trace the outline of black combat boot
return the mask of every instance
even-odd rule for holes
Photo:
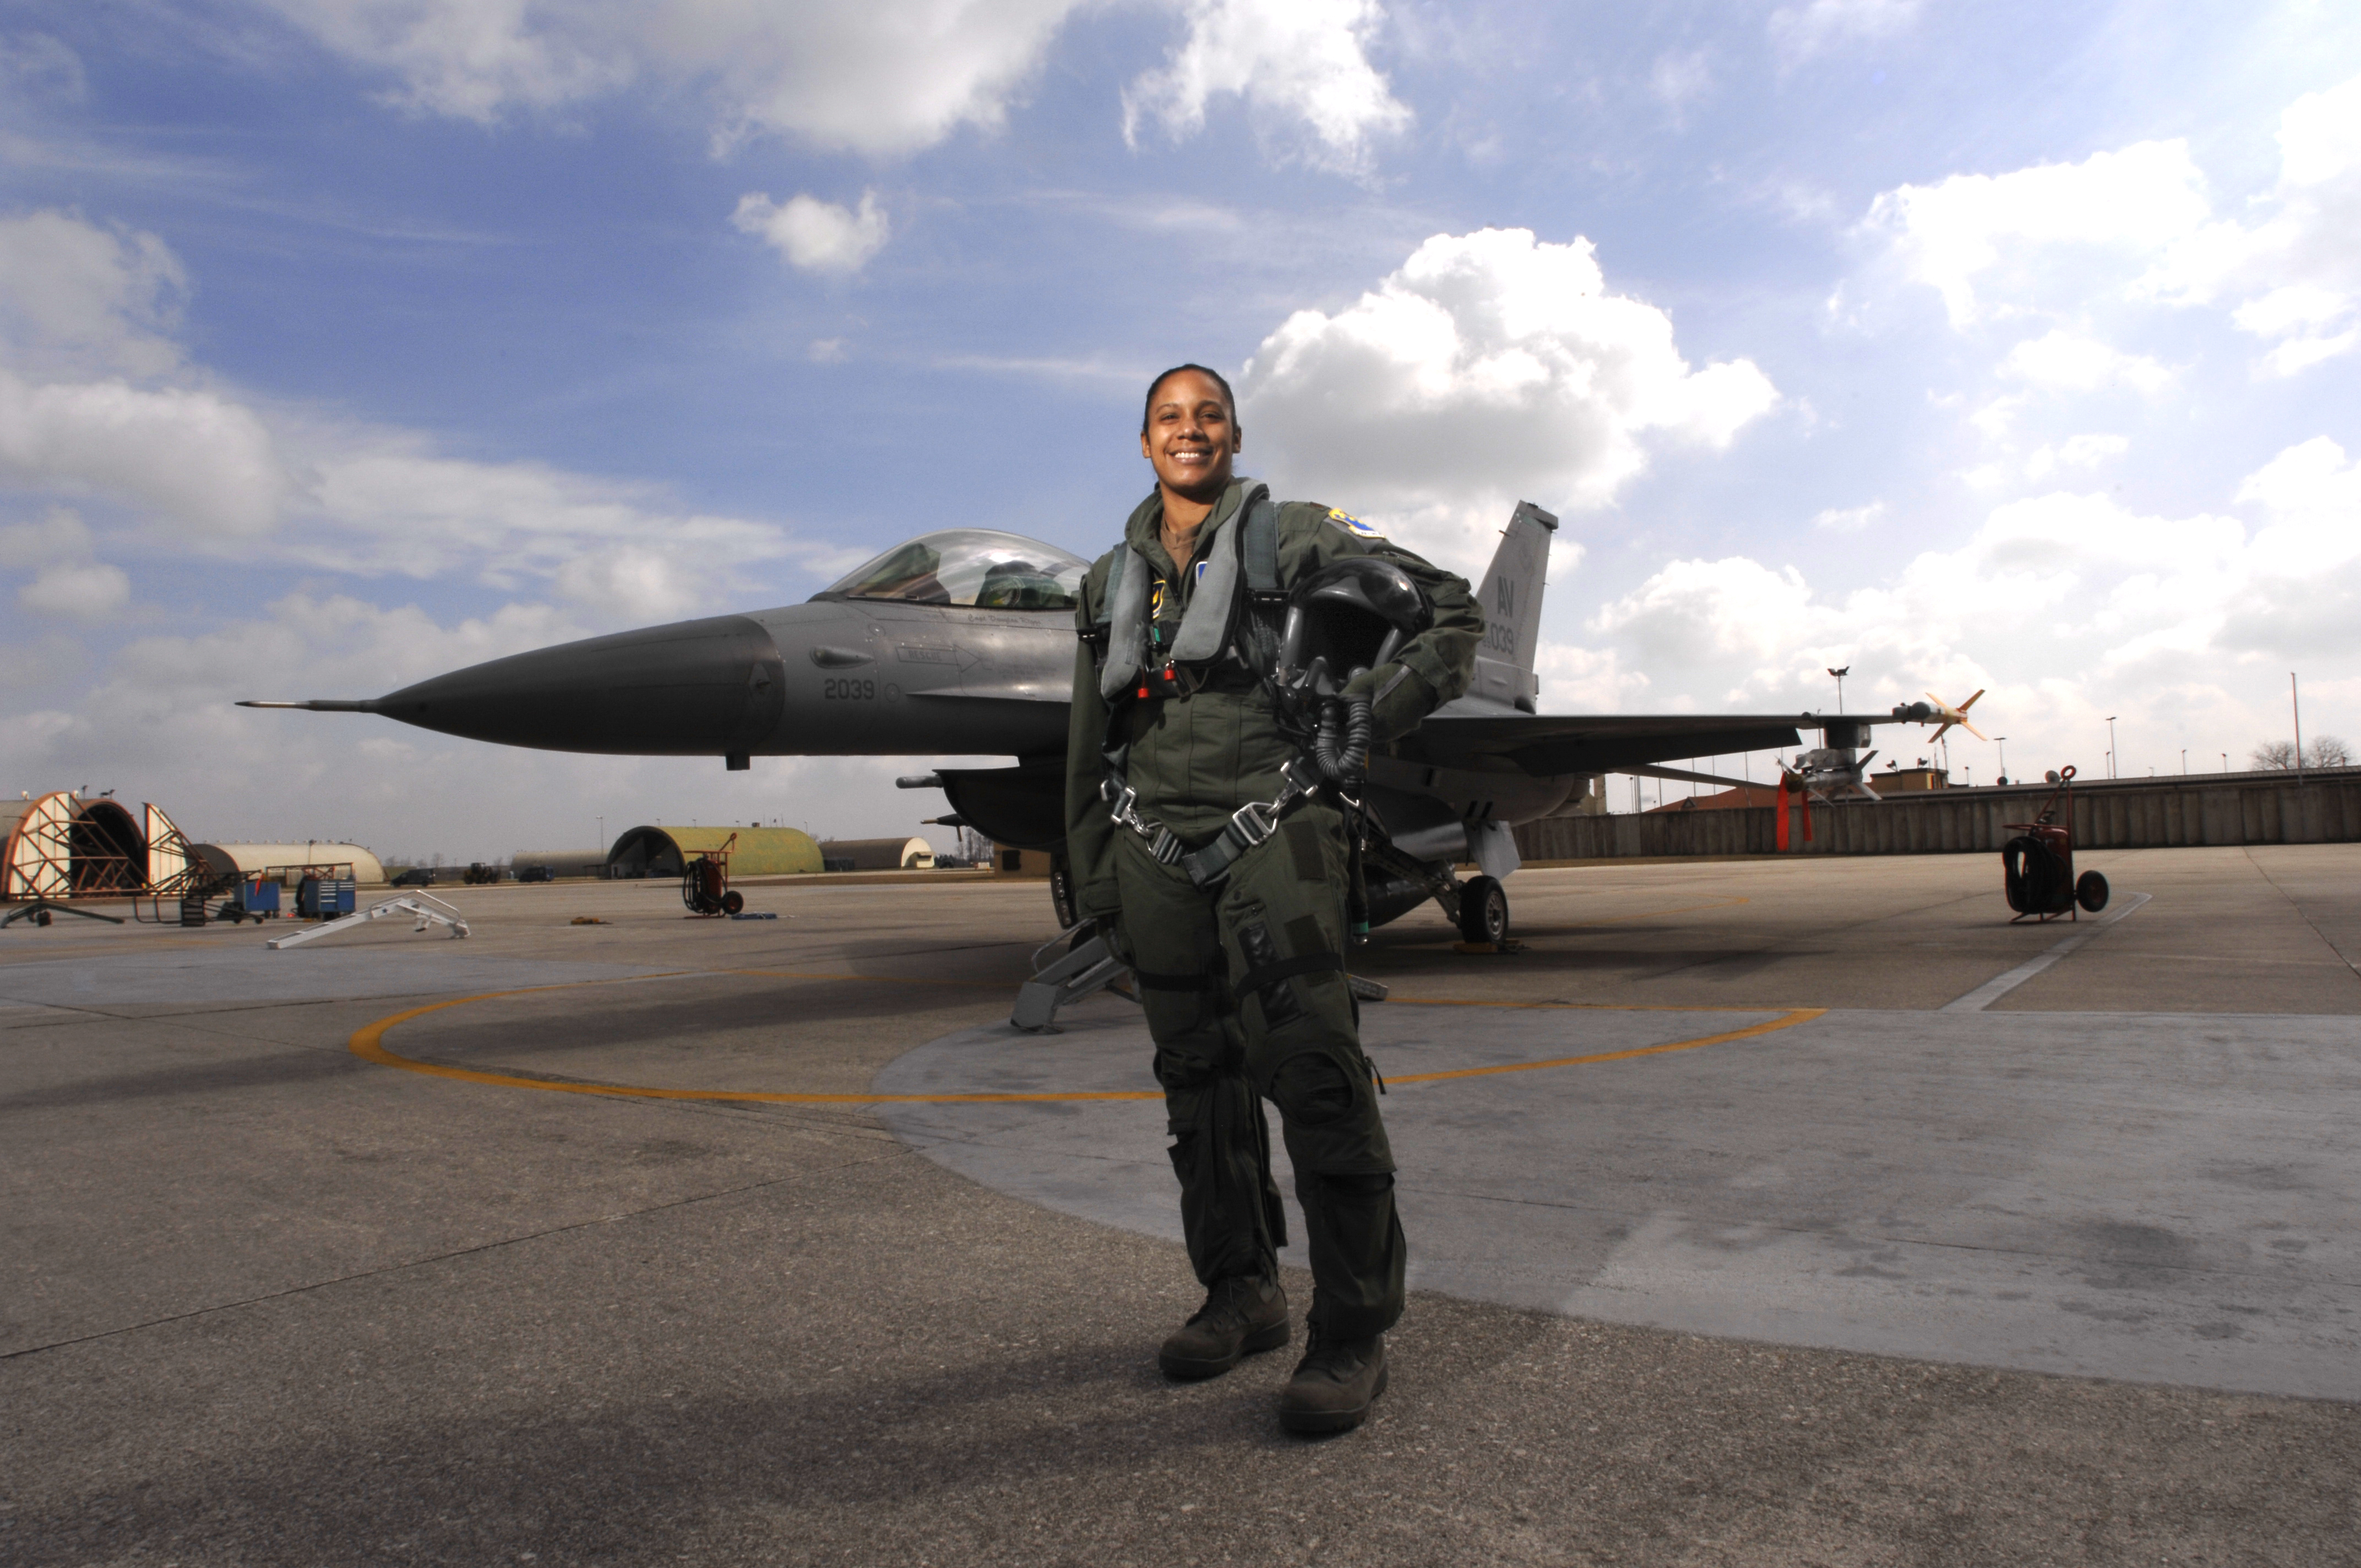
[[[1290,1334],[1288,1305],[1283,1290],[1275,1281],[1244,1275],[1220,1280],[1210,1289],[1204,1304],[1159,1349],[1159,1363],[1166,1376],[1178,1379],[1201,1379],[1228,1371],[1245,1355],[1269,1351],[1288,1343]]]
[[[1290,1432],[1311,1434],[1342,1432],[1360,1425],[1387,1387],[1388,1372],[1383,1336],[1347,1341],[1326,1333],[1316,1320],[1309,1325],[1307,1352],[1280,1396],[1280,1425]]]

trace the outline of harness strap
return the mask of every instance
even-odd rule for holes
[[[1274,598],[1281,594],[1278,560],[1277,507],[1265,488],[1251,500],[1244,524],[1243,540],[1243,561],[1249,590],[1259,598]]]
[[[1324,972],[1345,972],[1345,963],[1342,956],[1334,951],[1323,951],[1257,967],[1242,977],[1235,989],[1239,999],[1292,977]]]
[[[1197,888],[1210,888],[1220,882],[1237,860],[1269,839],[1281,822],[1321,787],[1321,776],[1300,757],[1290,762],[1282,771],[1283,787],[1279,796],[1269,803],[1251,802],[1236,809],[1224,825],[1220,836],[1199,850],[1180,857],[1180,863]]]
[[[1126,572],[1126,563],[1131,553],[1127,548],[1115,552],[1107,578],[1093,623],[1102,627],[1109,625],[1113,618],[1113,607]]]
[[[1134,969],[1133,973],[1136,982],[1143,989],[1167,992],[1219,992],[1221,986],[1214,977],[1209,975],[1164,973]]]

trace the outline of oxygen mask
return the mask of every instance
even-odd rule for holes
[[[1411,637],[1432,626],[1433,608],[1415,582],[1400,567],[1379,557],[1361,556],[1334,562],[1301,578],[1290,596],[1274,682],[1284,718],[1301,738],[1323,776],[1339,784],[1356,784],[1364,776],[1375,727],[1370,696],[1365,692],[1348,697],[1345,692],[1360,677],[1388,663]]]

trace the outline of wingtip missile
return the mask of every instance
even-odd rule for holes
[[[1940,719],[1940,724],[1928,741],[1939,740],[1952,727],[1962,728],[1980,740],[1990,740],[1968,719],[1968,711],[1985,693],[1985,688],[1979,688],[1974,694],[1955,707],[1946,703],[1930,691],[1927,695],[1934,704],[1932,717]]]

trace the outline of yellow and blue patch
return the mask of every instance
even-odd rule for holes
[[[1331,508],[1328,513],[1328,520],[1348,532],[1359,537],[1375,540],[1384,538],[1383,534],[1372,525],[1339,509]]]

